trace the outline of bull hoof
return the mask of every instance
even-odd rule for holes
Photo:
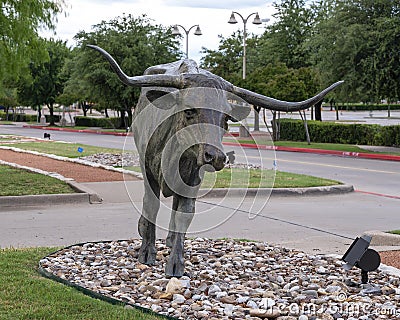
[[[172,256],[170,256],[166,265],[165,272],[166,276],[169,277],[176,277],[178,278],[183,276],[184,274],[184,263],[183,258],[176,257]]]
[[[139,251],[138,258],[139,262],[146,265],[155,265],[156,259],[156,255],[157,251],[154,245],[146,245],[142,243],[142,245]]]

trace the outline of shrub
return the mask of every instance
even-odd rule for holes
[[[396,146],[400,146],[400,126],[383,126],[372,124],[344,124],[331,122],[307,121],[311,141],[325,143],[340,143],[347,144],[370,145]],[[306,138],[305,131],[303,122],[301,120],[285,119],[280,119],[280,140],[304,141]]]
[[[400,110],[400,104],[389,104],[391,105],[383,104],[337,104],[338,108],[338,110],[355,111],[365,111],[384,110],[388,110],[389,105],[390,106],[390,110]],[[324,104],[324,107],[330,107],[330,105],[328,104]]]
[[[78,126],[97,127],[104,128],[108,129],[119,128],[120,124],[120,118],[116,117],[110,118],[96,118],[80,116],[76,116],[78,117],[75,117],[75,125]]]

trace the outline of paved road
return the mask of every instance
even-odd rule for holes
[[[351,242],[352,238],[367,230],[387,230],[400,225],[400,216],[398,212],[398,200],[378,198],[363,194],[358,193],[339,196],[311,197],[272,197],[257,216],[250,216],[247,212],[251,198],[241,204],[242,211],[235,211],[239,206],[239,199],[225,199],[224,208],[218,207],[219,200],[198,200],[196,214],[190,229],[189,237],[199,236],[217,238],[226,237],[259,240],[316,253],[343,253]],[[137,226],[138,214],[136,208],[141,209],[141,201],[132,202],[106,203],[99,205],[63,206],[40,207],[21,210],[0,210],[0,247],[51,246],[69,245],[80,242],[138,237]],[[160,211],[158,222],[162,227],[168,224],[171,201],[166,200]],[[157,232],[157,237],[166,237],[166,232],[159,228]]]
[[[393,162],[351,158],[323,155],[310,154],[286,152],[276,152],[278,170],[312,175],[337,180],[354,185],[356,189],[369,192],[381,193],[387,195],[400,197],[400,162]],[[68,132],[52,131],[52,139],[104,147],[110,147],[130,150],[134,149],[133,137],[126,137],[80,133],[72,133]],[[37,137],[43,137],[43,130],[0,125],[0,133],[9,133]],[[257,150],[246,149],[245,153],[248,159],[247,161],[253,163],[258,163],[260,156]],[[263,151],[261,156],[265,158],[264,163],[268,163],[272,164],[275,156],[274,152],[268,151]],[[239,148],[225,146],[226,151],[235,150],[237,155],[237,161],[244,162],[244,158],[240,156],[241,153]]]
[[[191,228],[192,236],[224,237],[247,238],[267,241],[312,252],[342,253],[354,237],[367,230],[374,229],[384,230],[400,228],[399,199],[362,193],[354,193],[340,196],[308,197],[273,197],[269,199],[257,199],[258,208],[267,203],[254,220],[249,218],[249,199],[243,201],[241,210],[230,216],[239,206],[239,199],[230,199],[222,204],[225,208],[217,207],[218,202],[209,200],[199,201],[197,211],[211,214],[198,214]],[[141,205],[140,191],[136,193],[132,202],[128,199],[123,184],[107,186],[103,191],[106,201],[103,205],[59,206],[13,210],[0,209],[0,247],[18,246],[64,245],[82,241],[91,241],[105,239],[127,238],[137,236],[136,227],[137,217],[134,205],[140,209]],[[278,152],[277,157],[278,169],[332,178],[353,184],[356,188],[364,191],[380,193],[391,196],[400,196],[400,183],[399,185],[400,164],[392,162],[346,158],[308,154]],[[121,137],[68,133],[57,133],[57,139],[96,145],[117,147],[123,145],[125,139]],[[19,129],[0,126],[0,133],[15,133],[40,137],[43,131],[32,129]],[[166,224],[169,214],[168,201],[159,216],[161,225]],[[255,150],[247,149],[245,154],[252,160],[257,161]],[[266,156],[270,163],[273,159],[273,155],[269,152]],[[219,225],[226,217],[230,217],[225,223]],[[160,229],[159,237],[166,233]]]

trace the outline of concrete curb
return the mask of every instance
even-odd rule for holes
[[[102,203],[102,198],[97,194],[93,191],[86,187],[79,184],[74,181],[67,181],[65,182],[78,192],[74,194],[52,194],[36,195],[14,196],[6,196],[0,197],[0,207],[8,208],[11,207],[15,208],[33,206],[43,206],[70,204],[98,204]]]
[[[368,235],[372,237],[371,244],[371,245],[378,246],[400,246],[400,235],[397,235],[384,232],[376,230],[372,230],[370,231],[366,231],[365,230],[364,235]]]
[[[44,126],[26,125],[24,125],[21,127],[33,129],[38,129],[52,131],[76,132],[80,133],[101,134],[105,135],[124,136],[131,135],[131,133],[115,132],[97,130],[87,129],[75,129],[63,128],[59,128]]]
[[[69,181],[66,182],[75,190],[80,193],[83,193],[88,195],[90,204],[98,204],[102,203],[103,199],[95,192],[86,186],[80,184],[73,180]]]
[[[70,194],[52,194],[36,195],[14,196],[0,196],[0,207],[20,207],[27,206],[50,205],[89,203],[92,204],[101,203],[103,200],[98,194],[89,188],[78,183],[59,174],[45,171],[38,169],[7,162],[0,160],[0,164],[6,165],[36,173],[46,175],[65,182],[78,193]]]
[[[30,206],[54,205],[73,204],[90,203],[90,198],[89,194],[85,193],[77,193],[75,194],[61,194],[39,195],[15,196],[8,196],[0,197],[0,207],[11,207],[16,208]]]
[[[219,198],[227,196],[243,197],[246,196],[261,196],[265,197],[272,196],[313,196],[318,195],[341,194],[348,193],[354,191],[354,186],[345,184],[343,185],[337,185],[320,187],[298,188],[262,188],[258,189],[254,188],[249,188],[213,189],[198,198]],[[200,194],[202,191],[200,188]]]

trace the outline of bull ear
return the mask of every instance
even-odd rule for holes
[[[243,120],[249,115],[251,110],[249,106],[250,105],[242,105],[235,103],[230,103],[232,110],[230,116],[230,120],[233,122],[237,122]]]
[[[173,107],[177,102],[176,95],[170,91],[156,90],[148,90],[146,93],[146,97],[152,104],[158,108],[162,109],[167,110]]]

